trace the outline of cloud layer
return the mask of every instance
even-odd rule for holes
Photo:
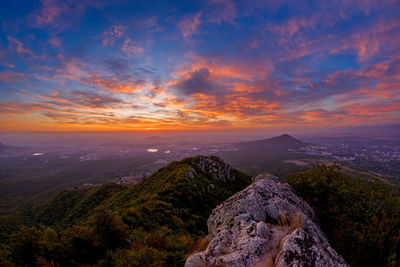
[[[12,2],[7,10],[1,9],[2,25],[0,44],[0,130],[103,130],[267,128],[298,127],[329,127],[399,123],[400,117],[400,5],[398,1],[257,1],[210,0],[194,2],[180,1],[134,3],[130,1],[102,2],[87,0],[45,0],[22,6]]]

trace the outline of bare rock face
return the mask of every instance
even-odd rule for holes
[[[235,176],[231,174],[232,169],[231,166],[226,163],[221,161],[221,162],[214,159],[210,157],[200,157],[193,163],[195,170],[191,167],[186,174],[187,177],[193,178],[196,172],[195,168],[201,172],[211,176],[213,179],[218,180],[227,181],[236,179],[235,178]]]
[[[186,262],[185,267],[204,266],[342,266],[349,266],[342,257],[330,246],[326,237],[317,224],[318,220],[310,206],[294,193],[293,189],[287,184],[280,181],[277,177],[268,174],[264,174],[256,177],[254,182],[246,188],[231,197],[216,207],[208,220],[209,242],[205,251],[191,255]]]

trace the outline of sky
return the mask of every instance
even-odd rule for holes
[[[245,1],[223,0],[147,1],[115,0],[111,1],[77,0],[47,0],[37,1],[16,0],[0,2],[0,131],[128,131],[240,129],[316,129],[338,127],[352,127],[399,124],[400,118],[400,0],[336,0],[302,1],[252,0]]]

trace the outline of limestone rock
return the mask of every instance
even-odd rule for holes
[[[191,255],[186,262],[185,267],[204,266],[343,266],[348,266],[342,257],[330,246],[326,237],[317,224],[318,220],[314,212],[308,204],[295,194],[292,188],[287,184],[280,181],[277,177],[268,174],[264,174],[256,177],[253,183],[243,190],[234,195],[216,207],[208,220],[209,242],[205,251]],[[200,164],[199,168],[214,169],[213,164],[209,165],[205,162]],[[217,176],[221,174],[221,169],[214,172]]]
[[[221,161],[217,161],[210,157],[199,157],[194,164],[195,165],[194,167],[200,171],[207,174],[212,176],[213,179],[221,180],[226,181],[233,180],[235,179],[234,175],[231,174],[232,169],[231,166],[226,163]]]

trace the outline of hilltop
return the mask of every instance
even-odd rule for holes
[[[276,149],[282,150],[280,149],[293,149],[301,147],[308,145],[307,144],[293,137],[288,134],[285,134],[267,139],[251,141],[239,143],[238,146],[242,149],[267,149],[271,150]]]
[[[298,159],[300,154],[296,153],[303,147],[307,147],[307,143],[297,139],[288,134],[284,134],[282,135],[266,139],[238,143],[231,145],[236,149],[233,151],[226,151],[221,153],[220,156],[238,169],[250,174],[255,175],[265,172],[271,173],[282,178],[295,171],[301,171],[302,167],[288,164],[284,162],[291,159]]]

